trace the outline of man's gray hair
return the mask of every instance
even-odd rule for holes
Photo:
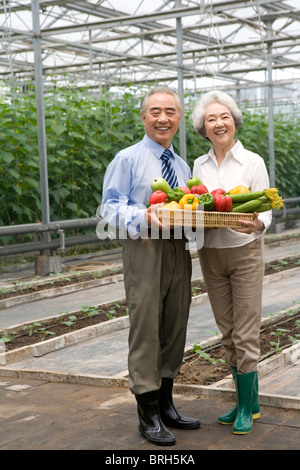
[[[193,123],[195,131],[205,138],[205,113],[207,106],[211,104],[216,102],[226,106],[229,110],[234,120],[236,128],[237,130],[242,124],[242,114],[234,100],[231,96],[222,91],[214,90],[216,91],[211,91],[201,96],[199,100],[196,104],[192,115]]]
[[[172,95],[176,99],[179,109],[180,114],[182,117],[183,111],[183,105],[181,100],[177,92],[174,90],[166,86],[155,86],[155,87],[148,91],[146,95],[143,97],[140,108],[140,111],[143,116],[145,116],[145,114],[147,106],[149,96],[153,95],[157,93],[164,93]]]

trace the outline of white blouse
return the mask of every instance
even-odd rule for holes
[[[229,191],[232,188],[239,185],[250,187],[251,192],[256,191],[263,190],[269,187],[269,179],[266,167],[263,159],[259,155],[245,149],[240,141],[237,141],[233,147],[226,155],[219,169],[213,148],[211,148],[208,154],[199,157],[194,161],[193,176],[198,176],[209,191],[219,188]],[[223,228],[219,229],[206,230],[204,237],[204,246],[212,248],[227,248],[241,246],[246,244],[262,236],[270,226],[272,218],[272,210],[259,214],[259,219],[264,223],[265,227],[264,232],[255,232],[251,234],[240,233],[232,229]]]

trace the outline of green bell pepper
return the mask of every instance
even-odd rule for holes
[[[204,193],[199,196],[198,199],[199,204],[203,205],[203,207],[205,211],[209,211],[214,209],[214,196],[210,193]]]
[[[167,195],[169,202],[173,201],[178,202],[185,194],[185,192],[181,189],[177,187],[176,187],[167,193]]]

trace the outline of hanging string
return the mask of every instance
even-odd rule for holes
[[[267,61],[267,49],[262,32],[264,29],[264,25],[262,24],[261,13],[261,8],[260,0],[250,0],[250,4],[258,17],[258,22],[260,38],[260,48],[264,55],[264,60]]]
[[[5,52],[7,58],[9,63],[10,76],[9,80],[11,85],[13,81],[13,63],[11,51],[11,7],[10,0],[8,0],[8,6],[6,0],[3,1],[4,11],[4,32],[2,40],[2,47]]]

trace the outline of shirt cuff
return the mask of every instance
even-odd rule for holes
[[[147,223],[145,219],[145,213],[146,209],[142,208],[144,209],[137,209],[135,212],[134,218],[132,220],[130,225],[133,230],[133,232],[142,232],[148,229],[149,228]],[[131,230],[128,228],[130,233]]]
[[[269,228],[271,224],[272,218],[272,210],[271,210],[264,213],[260,213],[258,217],[259,220],[263,222],[265,227],[263,231],[261,232],[256,232],[261,234],[262,235],[264,235],[266,233]]]

